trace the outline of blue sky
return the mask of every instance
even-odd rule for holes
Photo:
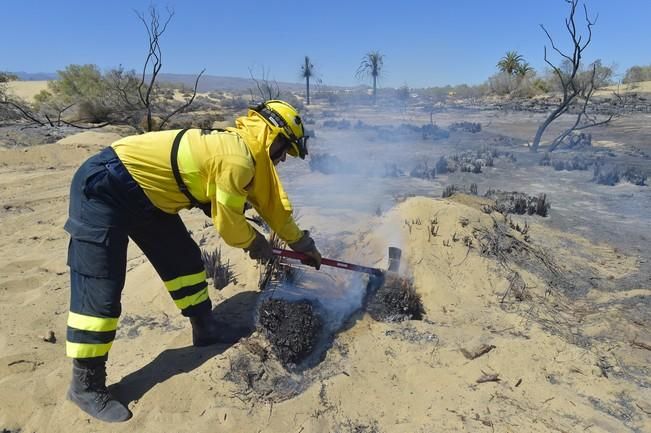
[[[299,81],[298,71],[305,55],[310,56],[322,81],[327,84],[352,85],[361,83],[354,75],[363,55],[370,50],[378,50],[385,55],[384,77],[379,85],[420,87],[460,83],[479,84],[496,71],[495,64],[508,50],[516,50],[539,71],[544,70],[543,47],[548,41],[538,24],[544,24],[562,47],[567,45],[568,37],[563,26],[567,8],[564,0],[540,0],[342,1],[338,0],[304,1],[276,0],[272,1],[128,0],[99,1],[83,0],[38,1],[34,0],[4,1],[0,8],[3,17],[0,31],[0,71],[54,72],[70,64],[95,64],[105,70],[121,64],[127,68],[141,69],[147,47],[145,29],[132,11],[146,11],[151,3],[164,12],[168,5],[176,13],[161,41],[164,58],[163,73],[196,73],[204,68],[211,75],[248,77],[250,67],[260,76],[263,66],[271,80]],[[616,64],[620,75],[630,66],[651,64],[651,0],[586,0],[589,12],[599,16],[591,45],[585,54],[588,61],[601,58],[605,64]],[[578,22],[583,30],[583,12],[581,8]]]

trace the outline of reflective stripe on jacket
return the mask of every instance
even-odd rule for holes
[[[242,131],[238,128],[232,128],[227,131],[217,131],[207,134],[198,129],[187,130],[181,141],[178,158],[179,170],[185,183],[194,197],[202,202],[211,203],[213,223],[225,242],[232,246],[242,248],[249,246],[254,238],[254,231],[244,218],[243,209],[245,202],[249,201],[277,234],[286,241],[291,243],[299,239],[302,233],[293,219],[291,206],[268,155],[268,148],[271,143],[259,143],[256,138],[261,131]],[[190,207],[188,199],[178,188],[171,169],[170,156],[173,140],[179,130],[148,133],[124,138],[115,142],[112,146],[129,172],[155,206],[168,213],[178,213],[181,209]],[[274,136],[262,133],[273,141]]]

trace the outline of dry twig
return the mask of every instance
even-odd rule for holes
[[[487,373],[482,370],[482,376],[477,379],[476,382],[477,383],[495,382],[499,382],[502,380],[499,378],[499,374],[495,373]]]

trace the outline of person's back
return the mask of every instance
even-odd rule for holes
[[[240,172],[244,175],[252,176],[254,168],[253,158],[247,146],[237,133],[228,131],[205,131],[198,129],[189,129],[183,135],[180,141],[178,153],[178,167],[183,180],[194,197],[203,202],[208,202],[222,176],[232,176],[234,172]],[[181,130],[170,130],[125,137],[111,145],[124,165],[155,206],[168,213],[175,213],[188,206],[188,200],[180,190],[174,177],[171,164],[171,150],[174,139]]]

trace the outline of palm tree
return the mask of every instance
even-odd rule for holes
[[[517,66],[515,70],[515,75],[516,75],[521,78],[524,78],[528,72],[533,71],[533,69],[529,63],[525,61],[524,61]]]
[[[310,105],[310,79],[314,74],[314,65],[310,61],[309,57],[305,55],[305,63],[301,67],[301,77],[306,80],[306,87],[307,105]]]
[[[377,82],[378,77],[381,75],[381,71],[383,67],[383,60],[384,56],[378,51],[371,51],[364,56],[357,70],[356,77],[367,76],[371,76],[373,80],[373,97],[374,103],[376,102]]]
[[[523,57],[515,51],[508,51],[504,57],[497,63],[497,66],[501,72],[505,72],[509,75],[513,75],[520,65],[523,60]]]

